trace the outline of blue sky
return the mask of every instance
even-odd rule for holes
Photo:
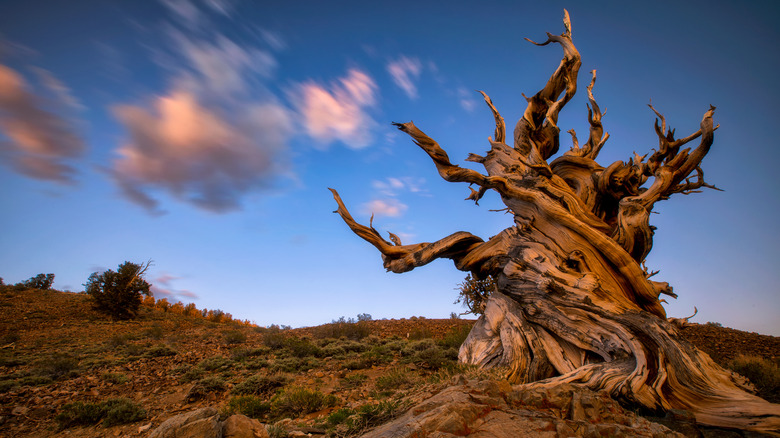
[[[399,234],[405,243],[436,240],[461,229],[488,238],[511,224],[511,217],[488,210],[502,207],[494,194],[476,206],[466,200],[468,187],[441,181],[428,157],[389,123],[412,120],[446,149],[455,163],[488,149],[494,120],[475,89],[487,92],[511,126],[523,112],[525,95],[536,93],[560,62],[560,47],[536,47],[522,39],[545,40],[545,32],[561,33],[564,7],[571,13],[574,40],[583,57],[579,93],[560,114],[559,127],[587,137],[586,87],[591,69],[597,69],[596,100],[607,112],[603,124],[611,136],[598,161],[604,165],[650,151],[656,144],[650,100],[681,137],[695,131],[709,104],[717,106],[715,142],[703,165],[707,181],[725,190],[676,197],[658,204],[650,223],[659,227],[648,265],[680,295],[666,307],[670,316],[687,316],[698,306],[697,322],[715,321],[744,330],[780,335],[778,200],[777,84],[780,7],[776,2],[577,2],[473,1],[429,2],[175,0],[70,2],[5,0],[0,7],[0,274],[8,284],[42,273],[56,273],[55,288],[79,291],[90,273],[128,261],[155,261],[148,275],[157,296],[219,309],[260,324],[314,325],[367,312],[375,318],[444,317],[457,310],[455,287],[465,276],[444,259],[403,275],[385,273],[377,250],[353,235],[337,215],[328,187],[336,188],[359,222],[375,213],[374,227]]]

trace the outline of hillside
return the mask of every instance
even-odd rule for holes
[[[251,327],[233,323],[220,323],[145,307],[137,320],[115,322],[90,309],[86,295],[40,290],[16,291],[6,290],[0,292],[0,437],[49,437],[142,436],[171,416],[206,406],[218,407],[224,415],[240,411],[270,424],[289,417],[280,424],[287,428],[321,436],[326,433],[348,435],[402,413],[408,406],[444,389],[456,374],[491,378],[491,374],[455,364],[456,348],[474,322],[470,320],[432,320],[420,318],[343,323],[289,330]],[[710,324],[692,324],[680,330],[682,335],[723,365],[741,354],[775,360],[780,356],[780,338],[743,332]],[[113,420],[119,424],[107,427],[107,416],[98,425],[80,425],[82,408],[121,398],[127,399],[125,412]],[[371,418],[357,414],[364,405],[379,410]],[[345,419],[358,417],[371,420],[359,425]]]

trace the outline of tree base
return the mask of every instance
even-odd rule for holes
[[[566,384],[584,387],[595,391],[606,390],[617,400],[658,412],[679,409],[692,412],[699,424],[711,426],[749,430],[780,436],[780,405],[770,403],[750,393],[753,388],[746,379],[719,366],[708,356],[677,335],[676,328],[666,320],[644,312],[611,313],[594,306],[568,303],[545,295],[543,300],[533,294],[516,295],[494,292],[488,302],[484,315],[480,317],[459,351],[459,361],[485,368],[504,367],[509,369],[507,378],[513,383],[524,383],[536,389]]]

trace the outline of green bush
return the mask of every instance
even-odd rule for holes
[[[168,346],[163,344],[159,344],[149,348],[145,353],[144,356],[149,357],[158,357],[173,356],[179,353]]]
[[[280,375],[274,375],[266,376],[256,375],[250,377],[238,384],[232,389],[232,393],[239,395],[263,395],[267,396],[271,394],[288,383],[289,379]]]
[[[144,335],[153,339],[157,340],[161,339],[164,335],[164,329],[157,323],[151,324],[151,326],[144,330]]]
[[[459,349],[469,334],[471,329],[469,326],[464,325],[462,326],[454,327],[447,332],[444,338],[440,343],[443,347],[448,348],[452,348]]]
[[[130,381],[126,374],[118,373],[107,372],[102,375],[102,378],[108,382],[115,384],[121,384]]]
[[[313,344],[309,340],[293,337],[289,337],[283,342],[283,347],[287,353],[298,358],[311,357],[322,357],[323,353],[322,349]]]
[[[293,418],[321,410],[325,408],[334,406],[339,400],[333,395],[327,395],[315,390],[314,391],[299,387],[286,389],[275,396],[274,396],[271,402],[271,407],[274,415],[281,418],[288,417]]]
[[[236,412],[251,418],[258,419],[262,418],[271,411],[271,404],[254,395],[246,395],[231,398],[228,403],[227,408],[229,412]]]
[[[53,380],[76,376],[79,362],[76,358],[64,353],[55,353],[48,358],[41,360],[36,368],[37,374],[40,376],[47,377]]]
[[[109,427],[114,425],[130,423],[142,420],[146,417],[146,411],[138,405],[126,398],[120,398],[116,399],[111,399],[98,403],[89,403],[77,402],[65,404],[56,418],[61,428],[66,428],[78,425],[89,425],[96,424],[102,420],[105,427]]]
[[[402,388],[412,382],[412,379],[407,370],[400,368],[396,368],[385,374],[378,377],[375,384],[378,391],[393,391],[397,389]]]
[[[206,371],[223,371],[228,369],[232,365],[232,361],[228,358],[223,356],[217,356],[202,360],[197,366]]]
[[[10,391],[20,385],[16,381],[10,380],[2,380],[4,381],[0,381],[0,394],[2,394]]]
[[[92,299],[96,309],[116,319],[131,319],[136,316],[141,304],[141,295],[150,296],[150,285],[142,278],[152,262],[142,265],[126,262],[118,266],[118,271],[107,270],[101,274],[97,272],[91,274],[85,286],[85,291]]]
[[[361,406],[357,409],[343,408],[333,412],[327,417],[327,424],[332,427],[331,434],[342,437],[350,437],[357,436],[368,429],[385,423],[396,417],[403,409],[404,405],[399,401],[382,401],[375,404],[368,404]]]
[[[757,390],[757,395],[772,403],[780,403],[780,368],[777,363],[760,357],[752,356],[740,356],[728,362],[727,367],[750,380]]]
[[[223,332],[223,336],[226,344],[231,345],[241,344],[247,341],[247,335],[243,331],[239,330],[231,330]]]
[[[56,420],[60,425],[61,428],[66,428],[78,425],[90,425],[98,423],[104,417],[104,411],[101,404],[93,403],[74,402],[66,404],[62,407],[62,411],[56,416]]]
[[[130,400],[125,398],[109,399],[102,403],[105,414],[103,424],[106,428],[114,425],[131,423],[142,420],[146,418],[146,411],[141,407]]]

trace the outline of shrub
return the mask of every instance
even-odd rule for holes
[[[66,404],[62,407],[62,411],[55,417],[61,428],[65,428],[80,425],[90,425],[98,423],[103,417],[104,413],[102,406],[96,403],[91,403],[76,402]]]
[[[471,329],[469,326],[464,325],[462,326],[454,327],[448,331],[445,335],[443,339],[440,343],[443,347],[448,348],[452,348],[459,349],[469,334]]]
[[[125,374],[108,372],[102,375],[102,378],[107,381],[114,384],[120,384],[128,382],[129,378]]]
[[[434,334],[427,328],[424,327],[420,328],[416,328],[412,330],[409,334],[408,339],[413,341],[418,340],[432,338]]]
[[[260,419],[271,411],[271,404],[254,395],[247,395],[245,396],[240,396],[231,398],[228,403],[227,408],[229,412],[237,412],[251,418]]]
[[[37,368],[37,372],[40,376],[47,377],[53,380],[65,377],[70,377],[77,375],[78,361],[77,359],[69,355],[61,353],[55,353],[47,359],[41,361]]]
[[[223,332],[224,339],[226,344],[231,345],[240,344],[246,342],[247,338],[246,334],[240,330],[231,330]]]
[[[98,403],[85,403],[81,402],[69,403],[64,405],[61,412],[55,417],[61,428],[65,428],[77,425],[89,425],[96,424],[102,420],[105,427],[109,427],[115,425],[135,422],[146,418],[146,411],[138,405],[126,398],[119,398],[117,399],[111,399]]]
[[[163,328],[159,324],[155,323],[149,327],[144,331],[144,335],[151,338],[158,340],[162,338],[164,334]]]
[[[55,276],[53,273],[45,274],[41,273],[21,283],[25,288],[32,289],[48,290],[51,289]]]
[[[193,303],[189,303],[183,307],[183,314],[187,316],[200,316],[200,313],[196,307],[197,306]]]
[[[278,375],[264,376],[256,375],[250,377],[238,384],[232,389],[232,393],[239,395],[263,395],[268,396],[278,389],[283,387],[288,381],[286,377]]]
[[[313,332],[315,337],[320,338],[333,338],[337,339],[343,337],[354,340],[360,340],[370,335],[371,330],[368,322],[372,316],[367,314],[358,315],[359,320],[357,321],[351,318],[348,320],[342,316],[337,320],[333,320],[330,324],[326,324],[315,328]]]
[[[315,390],[313,391],[300,387],[285,390],[278,394],[272,399],[271,404],[272,409],[275,415],[279,417],[296,417],[318,411],[325,408],[333,406],[337,403],[338,399],[334,396],[329,394],[327,395]]]
[[[360,373],[356,373],[351,375],[345,376],[340,382],[340,386],[345,389],[353,389],[359,387],[368,380],[368,376],[364,374]]]
[[[146,411],[140,406],[128,399],[124,398],[106,400],[102,403],[105,414],[105,418],[103,424],[106,428],[114,425],[131,423],[142,420],[146,418]]]
[[[335,428],[335,435],[345,437],[357,436],[369,428],[380,425],[394,418],[400,413],[404,406],[400,401],[382,401],[375,404],[368,404],[361,406],[356,410],[348,408],[342,408],[330,414],[327,419],[327,423]]]
[[[198,367],[206,371],[222,371],[227,369],[231,366],[232,362],[229,358],[222,356],[216,356],[209,358],[202,361],[198,364]]]
[[[284,344],[285,340],[287,337],[278,326],[272,325],[267,328],[258,328],[258,330],[262,332],[262,336],[263,344],[272,349],[281,348]]]
[[[174,356],[178,352],[172,349],[168,346],[163,344],[159,344],[150,348],[145,352],[144,356],[149,357],[157,357]]]
[[[495,290],[496,286],[495,279],[491,276],[481,279],[474,277],[469,273],[462,283],[458,284],[458,287],[454,289],[459,291],[459,298],[453,303],[457,304],[459,303],[468,309],[468,313],[479,315],[483,314],[490,294]]]
[[[306,339],[302,339],[293,337],[290,337],[284,340],[283,346],[286,351],[292,355],[299,358],[310,357],[321,357],[323,353],[322,349],[321,349]]]
[[[0,394],[2,394],[10,391],[18,386],[18,383],[14,381],[10,380],[2,380],[4,381],[0,381]]]
[[[397,368],[379,377],[378,377],[375,384],[378,391],[392,391],[404,387],[413,381],[409,374],[405,369]]]
[[[749,379],[752,384],[756,387],[757,395],[772,403],[780,403],[780,368],[778,364],[761,357],[751,356],[740,356],[728,362],[727,367],[741,375]]]
[[[141,295],[150,296],[150,286],[142,277],[152,262],[147,262],[144,266],[128,262],[119,265],[117,271],[108,270],[100,274],[96,272],[91,274],[85,286],[85,291],[92,299],[96,309],[118,319],[130,319],[135,317],[141,304]]]

